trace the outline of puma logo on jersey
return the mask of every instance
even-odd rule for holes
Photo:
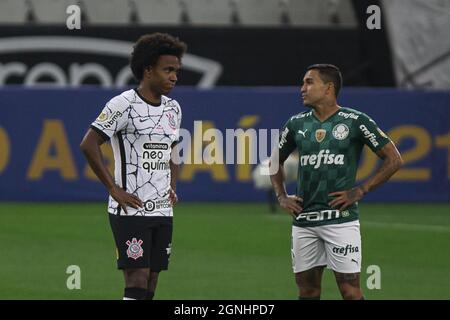
[[[319,168],[322,164],[325,164],[344,165],[344,155],[342,154],[335,154],[331,153],[327,148],[326,150],[322,150],[317,154],[302,155],[300,158],[300,165],[303,166],[312,165],[315,169]]]
[[[304,130],[306,131],[298,130],[298,133],[303,135],[304,138],[306,138],[306,133],[308,130],[309,129]]]

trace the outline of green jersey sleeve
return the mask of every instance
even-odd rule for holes
[[[361,114],[359,117],[359,121],[358,125],[359,133],[360,140],[370,148],[374,152],[381,150],[386,144],[390,142],[389,138],[377,125],[375,121],[365,114]]]
[[[292,127],[291,119],[289,119],[283,128],[282,132],[281,133],[278,146],[279,150],[280,163],[284,162],[294,150],[296,147],[295,136]]]

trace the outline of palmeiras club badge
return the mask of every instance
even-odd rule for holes
[[[317,129],[315,133],[315,137],[317,141],[317,142],[321,143],[319,142],[323,141],[326,135],[326,130],[322,129]]]
[[[349,129],[347,125],[340,123],[342,124],[338,124],[333,128],[332,133],[334,138],[338,140],[343,140],[347,137],[349,133]]]
[[[127,240],[126,243],[128,246],[127,252],[127,256],[136,260],[141,257],[143,256],[143,250],[141,244],[142,246],[143,241],[139,239],[138,241],[136,238],[132,238],[132,241]]]

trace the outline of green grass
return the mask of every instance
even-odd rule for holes
[[[277,214],[269,214],[266,204],[251,204],[186,203],[178,205],[175,212],[173,248],[169,271],[161,273],[156,299],[296,299],[297,291],[292,275],[290,252],[290,217],[279,210]],[[0,203],[0,235],[1,249],[0,286],[0,299],[120,299],[123,291],[123,275],[116,269],[114,244],[104,204],[59,203],[55,204],[23,203]],[[367,299],[450,299],[450,258],[448,246],[450,242],[450,204],[362,204],[361,209],[361,227],[363,242],[363,265],[361,281]],[[66,286],[66,268],[70,265],[78,265],[81,269],[81,290],[68,290]],[[378,265],[381,269],[381,290],[369,290],[366,286],[367,275],[366,270],[369,265]],[[328,269],[324,275],[322,299],[341,299],[331,273]]]

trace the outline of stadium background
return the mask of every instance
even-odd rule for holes
[[[279,129],[290,115],[305,110],[300,102],[298,85],[306,66],[319,62],[335,63],[342,69],[345,86],[338,103],[367,112],[397,144],[406,162],[404,168],[388,183],[367,196],[361,205],[361,225],[363,240],[362,288],[369,299],[448,299],[450,226],[449,161],[450,134],[448,122],[450,80],[449,3],[444,1],[269,1],[216,1],[212,0],[170,1],[80,1],[82,17],[81,30],[68,30],[65,9],[75,1],[56,0],[16,1],[0,0],[0,86],[0,232],[2,260],[0,290],[0,299],[120,299],[122,284],[121,274],[115,270],[115,252],[106,214],[106,192],[87,167],[78,147],[85,130],[109,98],[134,85],[127,68],[128,56],[133,42],[142,34],[156,31],[173,33],[189,44],[178,86],[171,95],[179,101],[183,109],[183,127],[194,132],[194,121],[203,121],[203,129]],[[175,229],[170,271],[161,276],[157,299],[296,299],[296,290],[290,266],[290,218],[279,209],[274,214],[266,202],[266,190],[255,189],[252,177],[255,164],[235,165],[182,165],[178,191],[181,202],[175,210]],[[375,171],[378,162],[366,149],[360,164],[359,182]],[[69,290],[66,284],[70,264],[81,268],[81,290]],[[367,28],[368,7],[375,4],[381,7],[381,30]],[[339,299],[339,294],[329,271],[325,275],[323,299]],[[366,268],[376,265],[381,270],[381,289],[369,289],[366,284],[372,274]],[[248,145],[236,139],[235,150],[249,150]],[[110,150],[105,146],[105,156],[110,160]],[[214,142],[204,141],[203,148]]]

